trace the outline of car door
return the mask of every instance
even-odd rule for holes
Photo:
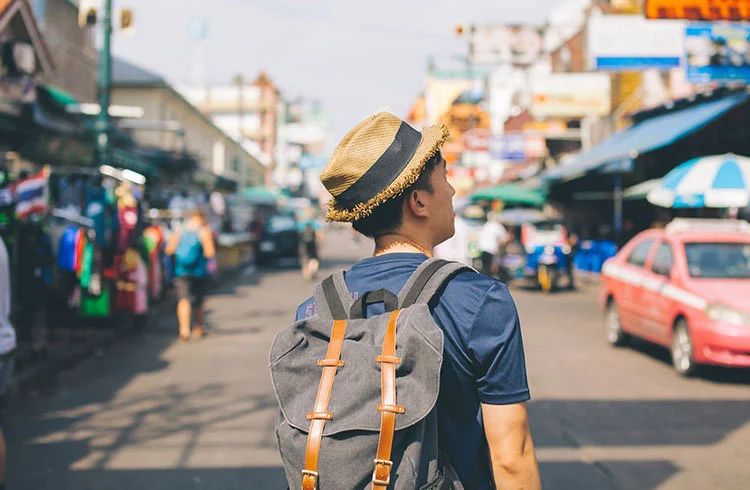
[[[643,316],[642,324],[645,336],[650,340],[663,344],[671,340],[671,330],[670,325],[672,301],[665,293],[665,288],[669,286],[674,265],[674,253],[673,246],[665,240],[657,244],[655,251],[645,273],[642,290]]]
[[[622,293],[619,306],[621,319],[624,327],[633,333],[639,334],[644,331],[643,321],[644,307],[642,302],[643,294],[642,290],[645,273],[645,266],[655,242],[654,237],[647,237],[634,246],[625,262],[620,279],[622,286]]]

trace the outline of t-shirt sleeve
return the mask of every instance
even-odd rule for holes
[[[519,319],[516,307],[506,287],[500,283],[494,283],[485,293],[475,315],[469,339],[469,351],[472,358],[479,397],[481,402],[489,404],[509,404],[522,402],[530,399],[525,362],[524,351]]]

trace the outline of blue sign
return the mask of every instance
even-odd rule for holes
[[[507,134],[502,136],[493,138],[490,144],[490,154],[492,158],[519,162],[526,162],[526,137],[522,134]]]
[[[652,68],[661,69],[668,69],[680,66],[681,62],[680,57],[638,57],[606,56],[595,57],[595,69],[598,71],[627,71]]]
[[[686,26],[685,41],[687,64],[687,74],[689,81],[699,84],[714,82],[729,82],[733,81],[750,82],[750,27],[744,24],[728,23],[693,23]]]

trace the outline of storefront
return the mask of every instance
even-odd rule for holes
[[[746,90],[733,90],[723,89],[709,95],[699,96],[692,100],[676,100],[671,107],[663,107],[634,114],[632,127],[615,134],[568,164],[548,170],[541,175],[541,179],[549,188],[549,201],[560,210],[570,228],[586,238],[608,238],[622,242],[636,232],[649,227],[656,221],[665,218],[665,211],[648,204],[645,200],[633,198],[637,193],[631,192],[627,200],[624,195],[626,190],[645,181],[662,177],[678,164],[698,156],[731,152],[743,155],[750,155],[750,98]]]

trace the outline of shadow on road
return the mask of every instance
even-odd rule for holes
[[[540,470],[545,490],[619,490],[628,489],[639,490],[656,488],[680,470],[675,465],[668,461],[639,461],[599,461],[592,463],[578,461],[540,462]],[[623,484],[623,480],[633,480],[627,475],[638,475],[637,481],[632,484]]]
[[[82,471],[72,472],[51,483],[47,480],[38,481],[33,479],[29,479],[29,486],[17,487],[38,490],[57,490],[61,489],[92,490],[114,489],[125,488],[135,490],[185,490],[190,489],[243,490],[284,489],[286,485],[282,470],[276,467],[255,467],[251,468],[201,468],[179,469]]]
[[[718,444],[729,435],[750,421],[750,413],[746,400],[716,400],[694,401],[672,400],[538,400],[528,404],[535,445],[542,455],[557,455],[549,459],[541,458],[540,468],[546,488],[563,489],[601,489],[618,488],[637,489],[654,488],[681,470],[669,458],[669,453],[664,453],[664,458],[644,459],[642,452],[650,447],[670,446],[678,450],[682,447],[706,448]],[[603,460],[586,461],[578,450],[583,447],[632,448],[626,460],[609,461]],[[695,427],[696,421],[702,421],[699,428]]]
[[[540,400],[529,403],[530,419],[535,430],[534,439],[537,447],[610,446],[614,447],[671,445],[680,446],[703,446],[716,444],[728,435],[750,421],[750,412],[747,400]],[[700,430],[694,430],[697,419],[701,421]]]
[[[694,377],[720,384],[746,384],[750,385],[750,369],[746,368],[732,368],[717,366],[701,366],[698,370]],[[639,339],[632,339],[630,343],[627,347],[663,363],[671,366],[671,359],[669,350],[661,346]]]
[[[157,384],[158,388],[124,395],[122,390],[138,376],[150,376],[170,368],[172,362],[163,353],[176,342],[176,320],[170,310],[154,319],[146,332],[119,337],[112,349],[105,348],[101,357],[86,360],[74,369],[49,377],[44,384],[16,398],[8,415],[6,427],[9,444],[9,487],[19,490],[100,489],[279,488],[283,483],[283,472],[279,467],[253,467],[252,450],[277,450],[268,423],[253,441],[239,440],[239,436],[247,437],[248,418],[271,409],[276,404],[273,392],[262,395],[240,395],[228,392],[224,384],[199,379],[193,384],[177,383]],[[240,274],[214,288],[211,295],[227,295],[263,280],[262,276]],[[203,469],[201,459],[216,441],[225,441],[224,447],[237,447],[237,451],[228,451],[231,467],[222,468],[221,458],[213,458]],[[134,451],[141,451],[138,461],[127,461]],[[160,469],[140,469],[151,464]],[[242,334],[253,333],[251,328],[244,328]],[[165,453],[176,456],[165,462]],[[274,311],[265,311],[262,315],[273,315]],[[219,335],[232,334],[218,330]]]

